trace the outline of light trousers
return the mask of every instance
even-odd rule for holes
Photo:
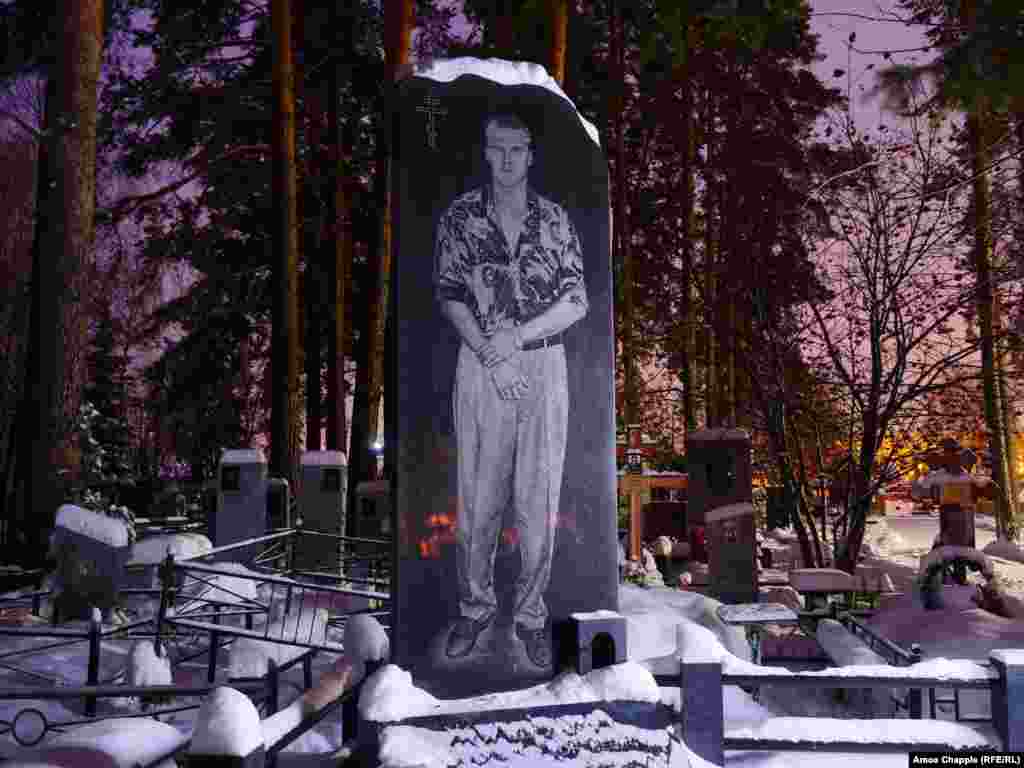
[[[566,444],[568,416],[568,395],[565,354],[561,345],[518,353],[516,363],[529,382],[529,392],[520,400],[502,400],[488,370],[469,347],[463,344],[459,353],[453,401],[458,454],[458,506],[456,526],[456,551],[460,614],[477,621],[494,616],[498,608],[494,587],[494,562],[505,511],[511,500],[518,534],[522,565],[515,589],[515,622],[528,630],[544,627],[548,614],[543,597],[550,578]]]

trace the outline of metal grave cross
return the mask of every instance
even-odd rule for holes
[[[448,111],[440,106],[440,98],[436,96],[426,96],[424,105],[416,107],[416,111],[425,114],[427,117],[426,123],[427,143],[432,150],[437,150],[438,129],[435,120],[436,117],[446,115]]]

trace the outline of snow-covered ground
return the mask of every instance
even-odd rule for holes
[[[393,667],[386,667],[368,689],[366,707],[393,706],[379,696],[388,686],[413,713],[459,709],[537,706],[559,702],[594,700],[615,691],[643,691],[654,682],[648,670],[654,658],[695,653],[722,659],[727,669],[748,668],[750,655],[739,631],[720,624],[710,602],[695,592],[662,587],[642,588],[624,584],[620,589],[620,613],[627,619],[628,664],[590,679],[569,674],[529,691],[490,695],[484,702],[436,702]],[[904,595],[888,601],[870,622],[880,633],[901,644],[920,643],[929,671],[961,668],[943,659],[966,659],[984,663],[993,649],[1024,648],[1024,622],[1002,618],[981,610],[970,599],[975,587],[945,587],[945,609],[925,612],[911,586],[921,558],[930,548],[897,533],[898,525],[885,521],[869,526],[867,563],[884,568]],[[851,711],[829,691],[764,686],[757,701],[738,687],[724,688],[725,730],[757,732],[769,718],[812,715],[833,718],[851,718]],[[69,645],[4,660],[24,673],[0,667],[0,689],[47,684],[75,685],[84,683],[87,658],[86,643]],[[165,680],[167,673],[149,645],[112,638],[102,644],[100,680]],[[304,760],[320,754],[323,765],[336,765],[341,742],[340,712],[329,716],[281,757],[283,767],[299,752]],[[0,720],[10,722],[21,709],[36,708],[52,723],[85,722],[81,701],[0,700]],[[748,768],[821,765],[821,753],[727,752],[726,765]],[[427,748],[438,751],[437,738],[420,729],[398,728],[388,733],[387,749],[397,765],[410,764],[399,759]],[[996,572],[1013,593],[1024,598],[1024,563],[1016,560],[1018,552],[1005,548],[997,555],[989,554]],[[880,768],[906,765],[906,754],[828,754],[828,765]],[[205,682],[206,658],[174,664],[174,683],[196,685]],[[294,670],[282,687],[282,705],[295,711],[278,719],[284,721],[300,712],[300,670]],[[198,717],[195,709],[162,716],[161,721],[182,733],[191,733]],[[138,712],[138,703],[125,698],[102,703],[108,714],[130,715]],[[43,641],[0,636],[0,652],[44,646]],[[335,671],[339,656],[325,653],[315,660],[315,679]],[[0,736],[0,758],[24,754],[8,732]],[[984,693],[972,693],[961,701],[966,709],[988,714]],[[673,753],[671,765],[702,765],[701,761],[683,748]],[[122,721],[116,738],[107,735],[108,743],[122,743],[138,720]],[[678,707],[678,689],[660,688],[659,697],[666,705]],[[611,725],[600,717],[579,724],[606,733]],[[229,675],[230,654],[224,653],[219,680]],[[180,698],[159,706],[197,704],[197,700]],[[89,731],[67,728],[68,733],[86,737]],[[939,710],[938,719],[953,720],[952,713]],[[829,726],[837,734],[844,726],[833,720]],[[196,649],[185,645],[175,651],[180,655]],[[983,529],[992,523],[982,517],[978,527]],[[345,635],[353,649],[357,649],[353,636]],[[139,605],[141,615],[153,609]],[[777,728],[787,721],[775,719]],[[56,736],[51,732],[42,745]]]

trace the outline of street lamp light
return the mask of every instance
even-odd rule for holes
[[[375,457],[374,468],[375,469],[374,476],[375,479],[381,479],[383,472],[383,456],[384,444],[382,438],[377,438],[370,446],[371,450]]]

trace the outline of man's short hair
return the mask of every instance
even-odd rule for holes
[[[518,116],[510,112],[496,112],[487,116],[483,122],[484,144],[486,148],[486,131],[488,126],[492,124],[496,127],[511,130],[518,130],[526,133],[528,140],[528,145],[532,151],[533,145],[532,133],[524,121]]]

